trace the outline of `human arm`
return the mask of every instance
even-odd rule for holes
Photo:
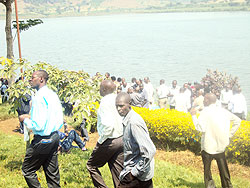
[[[193,107],[190,111],[190,112],[192,116],[193,123],[195,127],[196,130],[201,132],[205,132],[206,128],[206,121],[205,123],[204,118],[202,114],[199,116],[199,119],[197,118],[196,113],[196,109],[194,108]]]
[[[151,161],[152,161],[154,156],[156,152],[156,149],[154,144],[150,138],[145,124],[139,122],[139,124],[135,124],[131,126],[132,135],[135,142],[138,147],[139,151],[138,161],[136,165],[132,168],[131,172],[132,176],[139,177],[143,175],[143,174],[147,169],[150,165]]]
[[[34,131],[43,131],[47,122],[48,116],[48,103],[44,97],[41,97],[39,100],[33,101],[33,103],[31,111],[31,116],[29,117],[25,117],[23,121],[26,126],[30,129]]]
[[[241,123],[241,119],[235,115],[229,112],[228,113],[230,117],[230,121],[234,124],[232,124],[232,129],[231,127],[229,138],[233,137],[234,133],[235,134],[239,127]]]

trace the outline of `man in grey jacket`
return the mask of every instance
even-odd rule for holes
[[[123,130],[124,152],[124,168],[120,175],[120,181],[119,188],[152,188],[153,184],[152,180],[154,173],[154,156],[156,152],[155,146],[150,138],[148,130],[146,125],[142,117],[133,110],[130,105],[131,99],[129,94],[123,92],[117,95],[116,102],[116,107],[120,116],[124,117],[123,122]]]

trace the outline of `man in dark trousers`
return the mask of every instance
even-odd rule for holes
[[[26,114],[19,116],[20,122],[24,122],[24,125],[34,133],[34,138],[31,143],[27,150],[22,167],[22,171],[24,176],[27,183],[30,188],[40,188],[41,186],[37,177],[36,171],[42,166],[46,177],[48,188],[56,188],[60,187],[60,177],[58,165],[57,151],[59,144],[59,136],[57,131],[63,126],[63,113],[61,103],[56,93],[49,89],[46,84],[48,79],[48,73],[43,70],[38,70],[33,73],[30,81],[31,87],[37,90],[36,95],[32,98],[31,115]]]
[[[119,177],[120,173],[123,168],[123,143],[122,138],[123,132],[122,119],[119,115],[116,109],[115,104],[116,94],[114,94],[116,87],[114,83],[110,80],[103,80],[100,86],[100,93],[102,97],[99,108],[97,112],[97,129],[99,136],[98,141],[87,163],[87,168],[91,176],[94,186],[100,188],[108,188],[104,181],[99,170],[97,169],[108,163],[111,172],[114,185],[115,188],[119,185]]]
[[[153,184],[152,179],[154,175],[154,156],[156,152],[156,148],[154,144],[150,138],[148,130],[146,125],[142,117],[133,110],[130,105],[131,101],[129,94],[123,92],[117,95],[116,102],[116,106],[118,113],[123,117],[123,126],[124,126],[123,130],[124,152],[124,168],[120,175],[120,183],[118,188],[153,188]]]
[[[225,150],[229,143],[230,139],[235,133],[240,125],[241,121],[238,117],[231,113],[227,110],[221,107],[216,106],[216,101],[217,99],[215,95],[211,93],[207,93],[204,98],[204,104],[205,108],[201,112],[199,118],[196,117],[196,112],[195,108],[191,109],[190,113],[191,113],[196,130],[202,132],[201,143],[201,151],[202,159],[204,167],[204,179],[206,188],[216,188],[215,184],[212,178],[211,169],[211,163],[213,159],[216,159],[220,174],[222,188],[231,188],[233,187],[230,180],[230,175],[227,163],[225,156]],[[231,122],[233,123],[231,130],[230,128]]]

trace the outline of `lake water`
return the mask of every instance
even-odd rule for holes
[[[246,96],[249,110],[250,104],[250,86],[249,82],[250,76],[250,12],[210,12],[208,13],[169,13],[147,14],[112,15],[104,16],[76,17],[43,19],[44,23],[21,33],[22,56],[33,63],[40,61],[44,61],[57,66],[62,69],[77,70],[81,69],[93,75],[98,71],[102,73],[109,72],[113,75],[131,79],[131,77],[142,78],[149,76],[155,87],[159,85],[159,79],[165,79],[167,84],[170,85],[172,80],[176,79],[180,85],[187,81],[200,81],[205,74],[207,69],[219,70],[239,77],[243,93]],[[4,29],[5,21],[0,19],[0,56],[6,56],[5,34]],[[15,47],[15,57],[18,57],[17,38],[14,43]]]

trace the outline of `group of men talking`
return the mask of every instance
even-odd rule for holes
[[[156,152],[156,148],[149,135],[148,129],[142,117],[131,108],[131,98],[129,94],[124,92],[115,95],[116,85],[110,80],[102,80],[100,87],[100,94],[102,97],[99,108],[97,112],[97,129],[99,136],[97,143],[87,163],[87,168],[93,181],[94,187],[101,188],[107,188],[107,187],[98,168],[103,167],[107,162],[111,172],[113,183],[115,188],[149,188],[153,187],[154,165],[154,156]],[[55,188],[60,187],[60,177],[58,164],[57,151],[59,140],[58,130],[63,126],[63,116],[61,103],[56,93],[47,87],[48,73],[43,70],[33,72],[30,82],[31,87],[38,90],[32,100],[31,110],[30,114],[24,114],[19,116],[19,120],[29,129],[34,133],[34,138],[27,150],[22,167],[22,172],[29,187],[39,188],[41,186],[37,177],[36,172],[42,166],[45,173],[48,187]],[[241,120],[237,116],[222,108],[215,105],[216,101],[216,95],[209,93],[204,96],[204,102],[205,108],[201,112],[199,118],[196,117],[196,109],[194,108],[190,111],[196,129],[202,132],[201,149],[202,158],[204,166],[204,175],[205,187],[214,188],[215,186],[210,169],[212,159],[216,160],[220,171],[221,183],[223,188],[232,187],[230,176],[225,156],[225,149],[229,143],[230,139],[235,133],[240,125]],[[230,122],[233,122],[231,129]]]

